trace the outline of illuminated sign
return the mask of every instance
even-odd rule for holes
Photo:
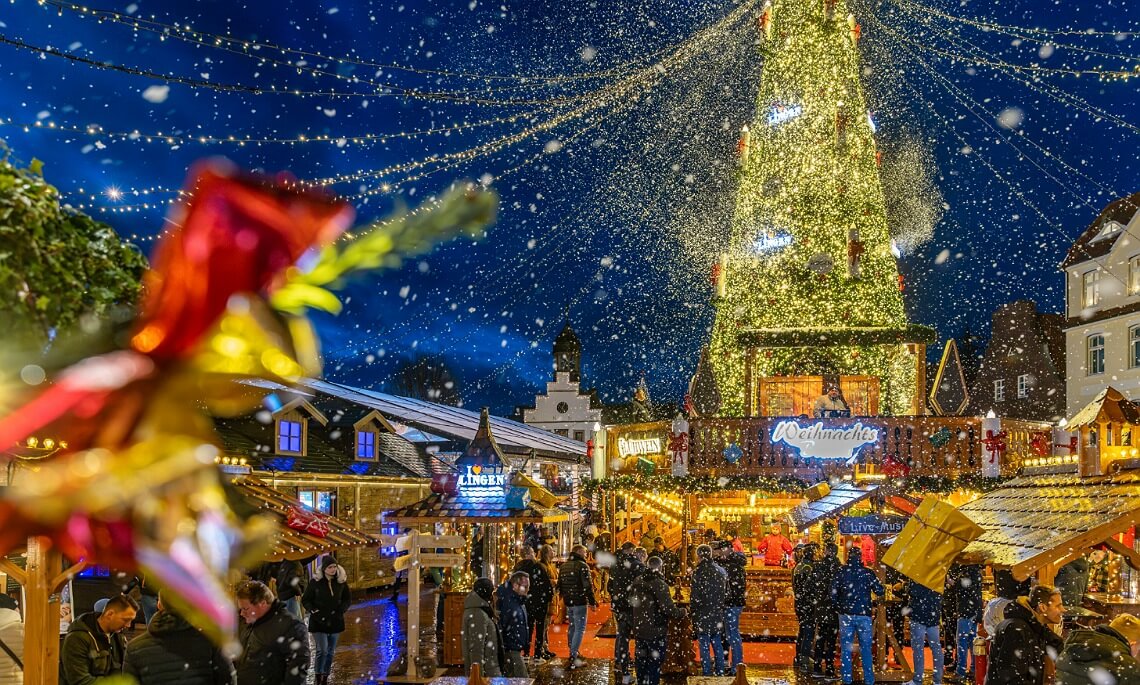
[[[787,105],[775,104],[769,111],[767,115],[767,124],[774,126],[789,121],[799,116],[802,112],[802,107],[798,105]]]
[[[772,444],[782,442],[797,449],[803,458],[844,459],[851,464],[862,446],[878,442],[880,431],[876,428],[864,426],[860,421],[849,427],[827,428],[821,420],[809,426],[801,426],[796,420],[784,420],[775,425],[771,434]]]
[[[908,521],[907,517],[873,514],[871,515],[854,517],[850,516],[840,516],[838,524],[838,532],[845,535],[896,535],[903,529]]]
[[[793,241],[793,237],[790,233],[779,232],[772,234],[763,234],[759,235],[753,244],[753,250],[759,254],[763,254],[776,251],[791,245]]]
[[[459,491],[469,493],[473,491],[493,489],[502,490],[507,484],[507,475],[501,466],[496,467],[473,465],[467,465],[464,472],[459,475],[457,485]]]
[[[623,458],[638,456],[663,454],[662,440],[656,437],[650,438],[642,438],[636,439],[623,437],[617,440],[619,456]]]

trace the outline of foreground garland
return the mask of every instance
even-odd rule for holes
[[[598,492],[634,491],[651,492],[671,492],[681,494],[708,494],[731,491],[746,491],[769,495],[780,494],[800,495],[815,484],[793,476],[676,476],[666,473],[639,473],[611,477],[603,479],[586,479],[582,485],[587,498]],[[899,491],[919,493],[945,494],[958,490],[971,490],[985,493],[997,489],[1010,478],[988,477],[975,474],[966,474],[957,477],[935,476],[908,476],[886,481]]]

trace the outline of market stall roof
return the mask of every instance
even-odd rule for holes
[[[1135,424],[1140,423],[1140,404],[1129,401],[1121,392],[1110,386],[1098,394],[1090,403],[1080,410],[1068,421],[1067,428],[1071,429],[1093,423],[1105,423],[1109,422]]]
[[[870,497],[879,489],[879,485],[856,485],[848,483],[842,483],[831,489],[828,494],[816,500],[807,502],[798,506],[788,514],[794,529],[802,531],[822,520],[836,517],[856,504]]]
[[[330,382],[326,380],[303,379],[297,383],[298,388],[340,396],[359,404],[372,407],[389,419],[405,423],[425,432],[459,441],[470,441],[475,437],[480,421],[479,412]],[[504,418],[490,417],[497,441],[505,454],[523,458],[533,455],[547,460],[578,463],[585,459],[587,447],[585,443],[568,438],[549,431]],[[256,385],[290,391],[284,386],[258,381]]]
[[[532,502],[526,508],[515,508],[507,506],[507,497],[505,493],[489,495],[467,495],[449,496],[434,494],[417,502],[386,513],[384,517],[386,521],[397,521],[402,524],[421,524],[445,521],[453,522],[498,523],[518,522],[523,523],[549,523],[569,520],[568,513],[558,509],[548,508]]]
[[[363,546],[376,546],[379,540],[334,517],[320,516],[328,524],[329,532],[325,538],[288,527],[286,522],[292,509],[305,511],[304,505],[299,501],[285,496],[258,479],[250,476],[239,476],[230,481],[245,503],[256,509],[258,513],[273,517],[279,524],[271,542],[273,547],[266,557],[266,561],[299,560],[342,549]]]
[[[1106,542],[1113,536],[1140,522],[1140,472],[1125,472],[1114,475],[1084,478],[1071,474],[1029,476],[1011,480],[998,489],[960,507],[960,511],[985,530],[984,534],[966,547],[965,553],[978,553],[990,563],[1011,569],[1015,577],[1024,579],[1049,563],[1061,561],[1094,545]]]

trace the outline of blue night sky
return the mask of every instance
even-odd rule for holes
[[[723,21],[743,3],[711,0],[510,1],[329,0],[116,2],[90,6],[110,13],[100,23],[70,3],[16,0],[0,9],[0,134],[19,161],[44,160],[46,176],[66,198],[149,250],[163,223],[164,206],[195,159],[222,154],[241,165],[315,179],[338,177],[333,189],[353,200],[362,222],[422,201],[461,178],[492,179],[503,200],[500,221],[482,243],[450,243],[396,271],[358,279],[344,292],[348,304],[339,318],[318,318],[331,380],[382,389],[401,358],[438,353],[454,368],[465,403],[505,413],[532,400],[550,374],[550,344],[569,315],[584,344],[585,381],[609,400],[625,400],[644,373],[654,400],[678,400],[711,324],[709,268],[727,237],[732,208],[737,131],[753,117],[761,68],[754,45],[754,2],[736,23]],[[1031,297],[1046,311],[1062,310],[1062,278],[1056,267],[1073,239],[1111,199],[1140,189],[1135,103],[1140,80],[1102,80],[1097,73],[1140,67],[1140,4],[1129,0],[861,0],[850,4],[863,27],[862,49],[880,145],[911,174],[932,179],[942,199],[913,198],[898,222],[905,236],[921,236],[934,216],[933,234],[900,260],[911,318],[937,328],[943,340],[969,327],[986,335],[995,305]],[[198,142],[199,136],[251,140],[245,145]]]

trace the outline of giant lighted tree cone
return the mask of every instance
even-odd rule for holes
[[[869,375],[881,378],[881,411],[906,414],[914,394],[914,362],[903,359],[904,345],[835,344],[841,334],[873,329],[907,331],[908,323],[899,289],[895,259],[892,255],[872,128],[860,83],[861,63],[846,19],[849,11],[844,0],[821,5],[820,0],[773,0],[766,14],[770,39],[760,45],[764,60],[755,120],[749,128],[748,154],[744,154],[728,252],[716,260],[720,290],[709,356],[726,416],[743,413],[746,346],[739,341],[740,333],[757,332],[755,339],[786,343],[792,332],[804,333],[802,346],[767,345],[753,361],[754,376],[809,375]]]

